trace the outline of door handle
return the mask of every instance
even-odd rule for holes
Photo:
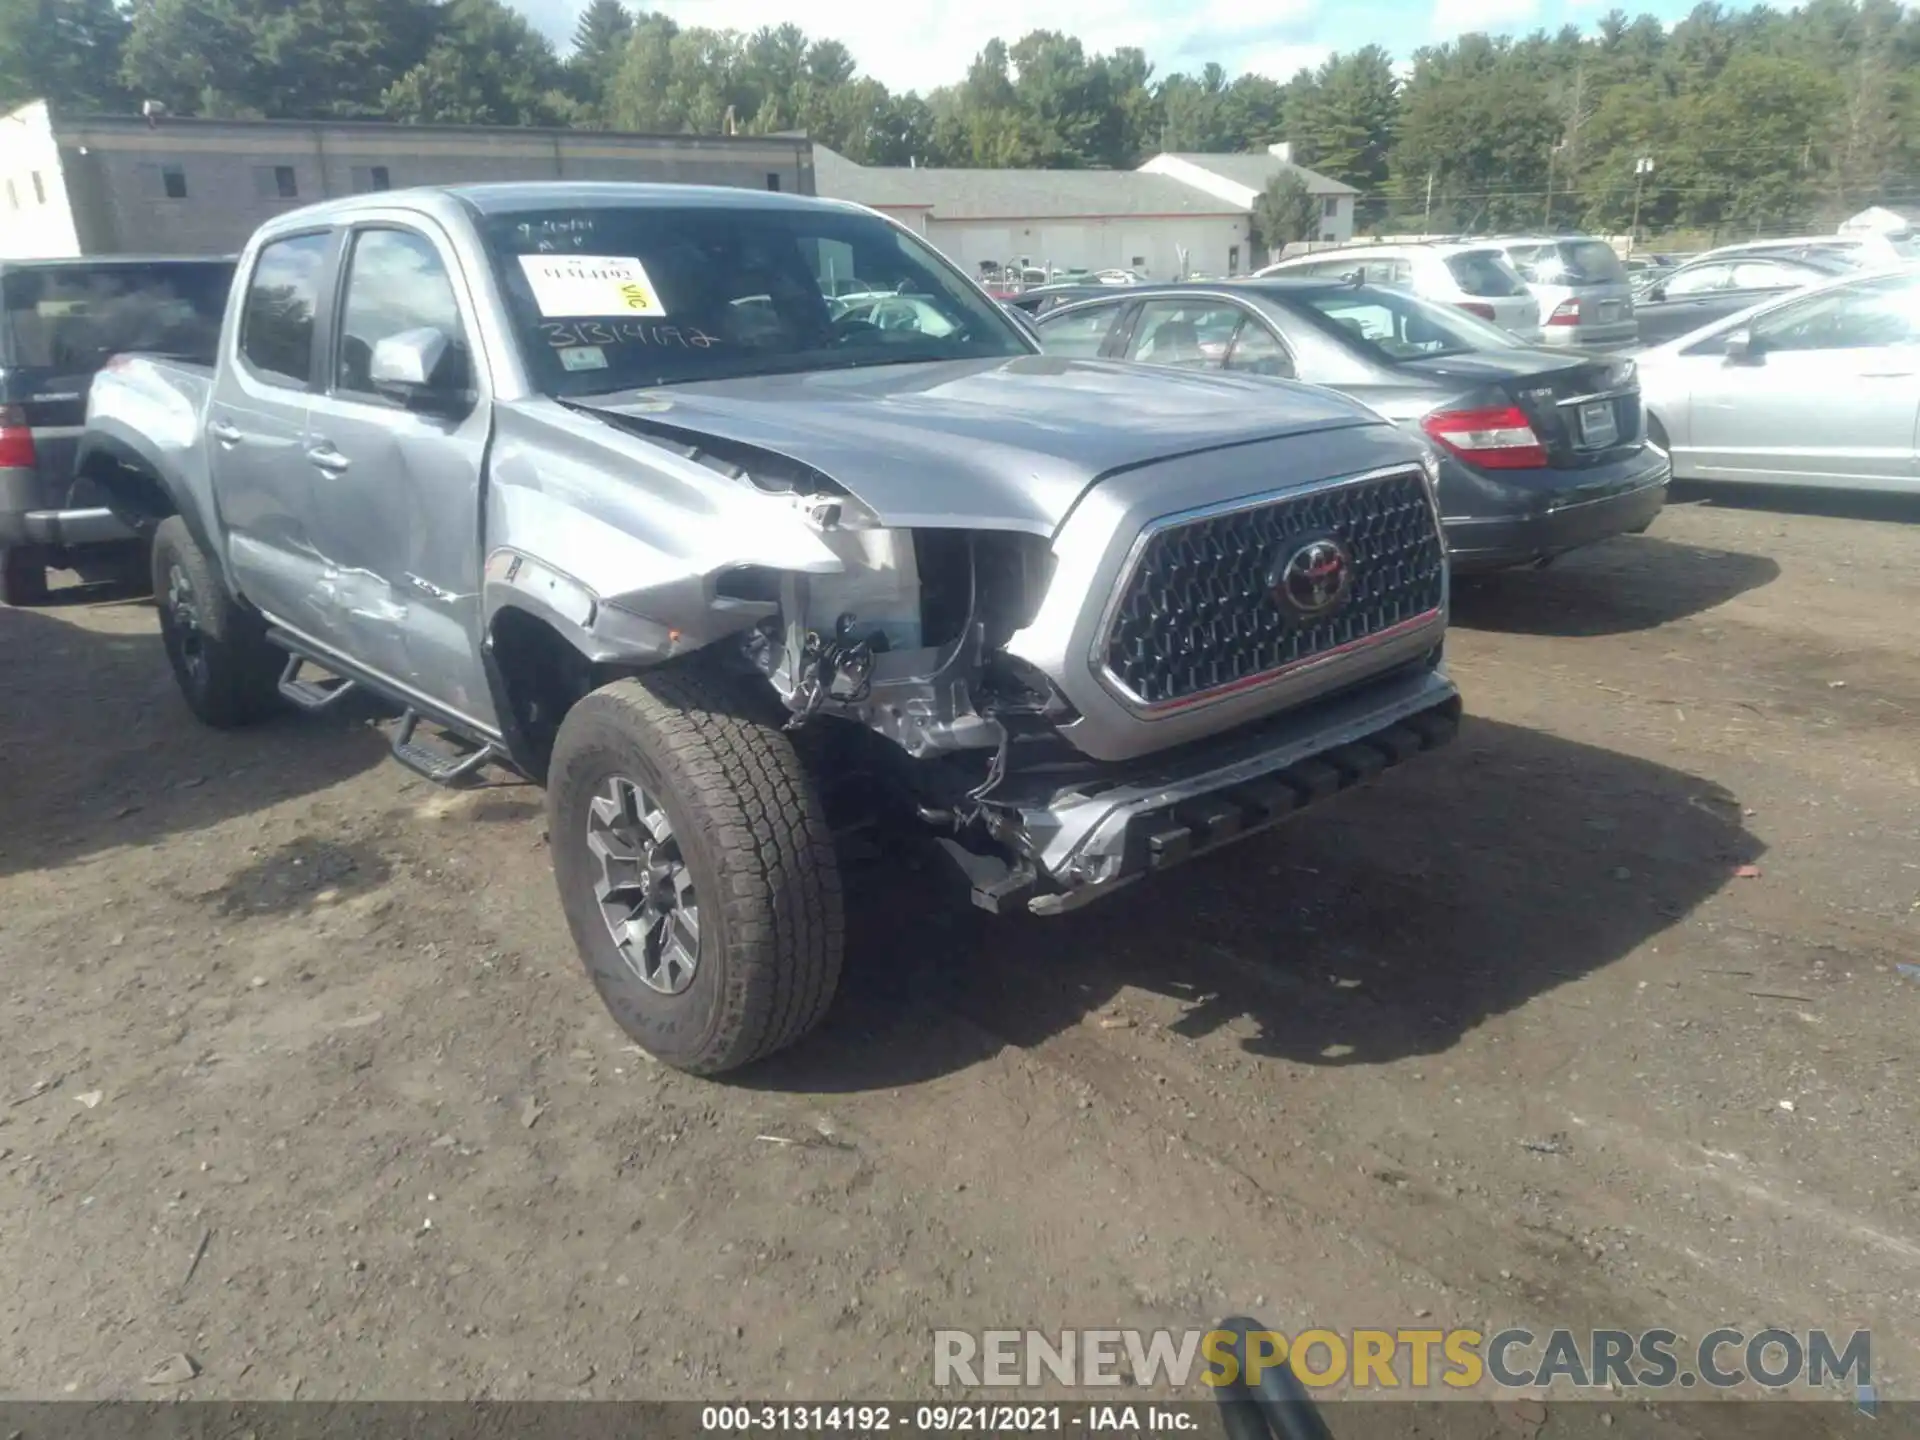
[[[242,438],[242,433],[237,427],[222,421],[215,421],[208,426],[209,434],[216,442],[225,447],[231,447],[238,444]]]
[[[351,460],[325,441],[307,450],[308,458],[315,467],[328,474],[339,474],[350,468]]]

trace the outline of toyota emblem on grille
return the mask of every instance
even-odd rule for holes
[[[1300,541],[1269,570],[1268,583],[1272,596],[1282,608],[1303,619],[1312,620],[1327,616],[1339,608],[1347,598],[1353,580],[1353,566],[1349,554],[1336,538],[1324,535]]]

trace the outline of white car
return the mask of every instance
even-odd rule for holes
[[[1776,255],[1791,257],[1812,254],[1816,257],[1831,257],[1862,268],[1881,268],[1898,265],[1920,258],[1920,239],[1873,234],[1812,236],[1756,240],[1723,246],[1696,257],[1695,261],[1737,258],[1758,258]]]
[[[1489,244],[1438,242],[1357,246],[1318,252],[1283,261],[1255,272],[1255,277],[1338,277],[1357,273],[1365,283],[1395,286],[1437,303],[1453,306],[1497,325],[1528,344],[1543,341],[1538,304],[1529,286],[1500,250]]]
[[[1671,453],[1674,478],[1920,493],[1920,267],[1910,266],[1847,276],[1761,303],[1636,356],[1650,439]]]

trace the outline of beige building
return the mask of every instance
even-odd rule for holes
[[[0,259],[124,253],[214,254],[238,251],[257,224],[285,210],[333,196],[417,185],[553,179],[699,183],[814,193],[812,145],[803,137],[646,136],[596,131],[401,125],[372,122],[307,122],[63,116],[37,101],[0,118]]]
[[[1030,266],[1052,269],[1131,269],[1155,281],[1189,273],[1220,275],[1246,273],[1266,262],[1250,242],[1253,199],[1275,175],[1291,170],[1302,178],[1320,206],[1319,241],[1345,241],[1353,235],[1355,189],[1292,163],[1284,145],[1251,154],[1161,154],[1134,170],[1017,170],[862,166],[822,146],[814,147],[817,193],[867,204],[908,224],[971,274],[987,266]]]

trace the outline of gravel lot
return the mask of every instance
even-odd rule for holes
[[[663,1071],[626,1045],[579,972],[551,888],[538,792],[515,784],[444,793],[394,767],[367,719],[290,718],[237,737],[198,730],[174,695],[148,604],[69,591],[55,607],[0,616],[0,1289],[0,1396],[156,1396],[146,1379],[176,1351],[194,1357],[193,1398],[925,1396],[933,1326],[1199,1325],[1248,1309],[1279,1327],[1372,1325],[1871,1327],[1880,1395],[1920,1396],[1920,1138],[1914,1105],[1920,914],[1920,548],[1913,514],[1815,514],[1676,502],[1650,533],[1460,594],[1451,653],[1472,717],[1454,749],[1281,832],[1062,920],[1001,920],[947,907],[945,874],[894,857],[852,875],[850,976],[828,1027],[795,1051],[720,1084]]]

